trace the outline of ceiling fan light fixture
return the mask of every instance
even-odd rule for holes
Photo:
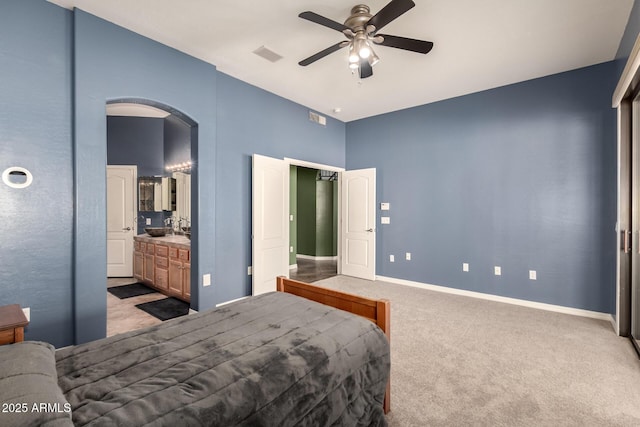
[[[360,58],[357,50],[355,49],[354,42],[349,43],[349,62],[350,64],[357,63],[359,62]]]
[[[362,31],[358,31],[353,41],[353,46],[355,51],[359,56],[360,58],[364,59],[368,58],[371,53],[371,48],[369,45],[366,37]]]
[[[365,59],[369,58],[372,52],[372,50],[369,46],[367,42],[364,42],[358,51],[359,56],[363,59]]]
[[[373,67],[375,65],[380,61],[380,59],[373,50],[371,50],[371,54],[368,59],[369,64]]]

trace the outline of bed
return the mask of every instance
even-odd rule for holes
[[[0,396],[3,402],[26,403],[30,411],[0,413],[0,425],[35,424],[49,426],[79,425],[184,426],[190,425],[239,426],[317,426],[321,425],[382,426],[387,425],[384,413],[390,410],[389,379],[390,358],[389,343],[389,301],[373,300],[283,278],[277,278],[278,291],[248,298],[211,310],[164,322],[159,325],[55,351],[46,343],[28,342],[1,347],[12,352],[9,359],[22,361],[26,366],[19,367],[27,376],[7,375],[6,354],[0,358],[0,394],[7,392],[7,388],[33,383],[36,390],[13,392],[14,396]],[[49,406],[42,411],[33,411],[31,405],[44,403]],[[38,363],[29,364],[26,360],[35,356]],[[31,372],[36,366],[46,372]]]

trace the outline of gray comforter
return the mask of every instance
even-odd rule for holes
[[[56,356],[59,385],[72,407],[73,421],[75,425],[170,426],[204,425],[219,426],[315,426],[332,425],[355,426],[386,426],[382,403],[390,368],[389,344],[381,330],[366,319],[289,294],[274,292],[242,300],[217,309],[168,321],[160,325],[57,351]]]

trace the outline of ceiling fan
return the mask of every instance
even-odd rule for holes
[[[392,0],[376,14],[372,15],[368,6],[363,4],[356,5],[351,10],[351,15],[345,20],[344,25],[310,11],[300,12],[299,17],[343,33],[348,39],[335,44],[299,62],[300,66],[306,66],[324,57],[345,47],[349,46],[349,66],[353,73],[357,71],[360,78],[366,78],[373,75],[372,67],[381,60],[373,50],[373,44],[407,50],[424,54],[430,52],[433,47],[432,42],[378,33],[382,28],[415,6],[413,0]]]

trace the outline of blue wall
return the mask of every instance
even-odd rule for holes
[[[183,163],[191,160],[191,138],[190,127],[181,120],[173,116],[168,116],[164,121],[164,157],[163,162],[167,165]]]
[[[377,167],[377,202],[391,202],[391,225],[378,225],[377,274],[450,287],[609,313],[615,310],[616,137],[616,115],[609,105],[615,83],[615,62],[595,66],[349,123],[346,148],[348,169]],[[493,276],[493,266],[502,266],[502,276]],[[529,269],[537,271],[537,281],[528,280]],[[470,263],[470,272],[462,273],[462,262]],[[412,252],[412,261],[404,261],[404,252]],[[396,263],[388,262],[390,253],[396,255]]]
[[[170,175],[165,171],[165,124],[166,120],[162,118],[107,116],[107,165],[136,165],[138,178],[145,176],[166,176]],[[147,219],[151,219],[151,226],[164,226],[164,219],[171,214],[167,212],[139,211],[137,219],[137,234],[143,234]]]
[[[49,341],[55,345],[64,345],[73,342],[73,288],[72,263],[73,201],[71,69],[71,13],[44,1],[0,1],[0,119],[0,173],[10,166],[20,166],[29,169],[33,175],[33,185],[19,191],[0,183],[0,305],[17,303],[31,309],[31,322],[26,331],[28,339]]]
[[[215,279],[216,301],[225,301],[251,294],[251,277],[247,275],[247,268],[251,263],[251,169],[253,153],[279,158],[286,157],[340,167],[345,166],[345,123],[329,118],[325,127],[309,121],[307,108],[250,85],[219,72],[218,77],[218,119],[217,150],[215,168],[217,185],[216,189],[217,207],[217,251]]]
[[[123,117],[111,116],[107,118],[107,165],[137,165],[138,176],[146,176],[165,175],[164,140],[164,118]]]

